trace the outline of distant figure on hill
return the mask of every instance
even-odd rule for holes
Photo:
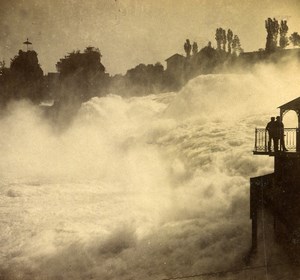
[[[279,138],[278,133],[278,125],[275,121],[275,117],[271,117],[271,121],[267,124],[266,129],[268,132],[269,137],[268,146],[268,152],[271,152],[272,139],[273,140],[274,150],[276,153],[278,150],[278,142]]]
[[[284,125],[282,121],[281,120],[280,116],[277,116],[276,119],[276,123],[278,136],[280,140],[280,150],[284,151],[288,151],[285,146],[284,137]]]

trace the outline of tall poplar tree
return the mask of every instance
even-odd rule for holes
[[[265,22],[265,27],[267,31],[266,46],[266,52],[270,53],[276,51],[277,45],[277,41],[279,29],[279,25],[278,21],[274,18],[275,19],[268,18]]]
[[[231,29],[228,29],[227,34],[228,49],[228,53],[231,54],[232,43],[233,39],[233,33]]]
[[[288,30],[287,21],[285,20],[281,20],[279,32],[280,36],[280,39],[279,44],[281,48],[283,48],[287,47],[289,43],[288,42],[287,34]]]

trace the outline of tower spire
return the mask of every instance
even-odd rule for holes
[[[27,52],[28,50],[29,45],[33,45],[32,44],[27,37],[27,40],[24,42],[22,43],[25,44],[27,47]]]

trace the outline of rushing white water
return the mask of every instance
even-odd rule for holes
[[[272,172],[273,162],[269,157],[254,157],[251,152],[253,147],[254,130],[255,126],[265,126],[271,114],[277,114],[276,107],[299,95],[300,78],[288,74],[296,68],[277,70],[270,66],[258,68],[255,73],[236,75],[209,75],[196,78],[188,83],[179,93],[167,93],[139,98],[123,99],[117,96],[93,99],[83,105],[72,126],[61,135],[55,134],[42,118],[38,111],[25,103],[18,103],[11,106],[0,122],[0,179],[0,275],[5,279],[160,279],[172,276],[192,274],[241,266],[250,246],[249,193],[249,177]]]

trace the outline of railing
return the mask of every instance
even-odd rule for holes
[[[254,152],[268,153],[269,152],[268,148],[269,140],[269,135],[267,130],[263,128],[256,128],[255,131],[255,141]],[[297,145],[297,142],[300,144],[300,141],[297,141],[297,138],[299,137],[299,129],[297,128],[284,128],[284,140],[285,146],[288,151],[293,152],[299,151],[299,149]],[[283,147],[281,147],[280,140],[278,140],[278,149],[279,151],[283,150]],[[274,143],[275,142],[271,141],[271,151],[274,151]]]

